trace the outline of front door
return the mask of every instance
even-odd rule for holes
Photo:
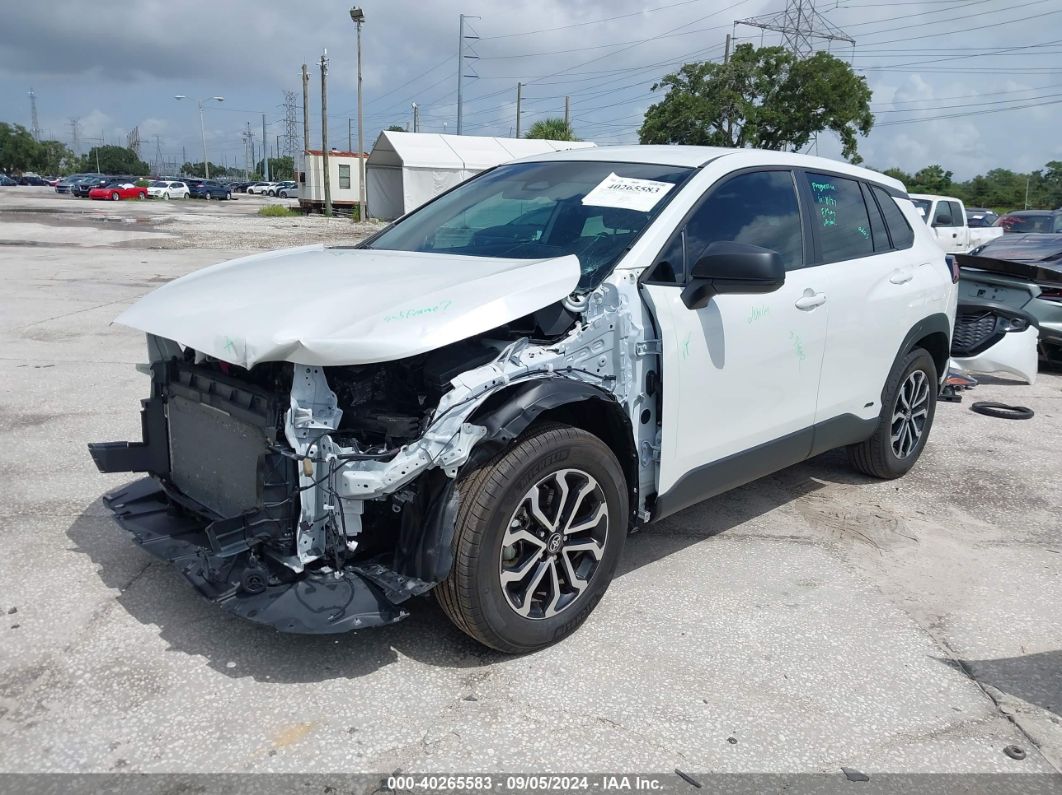
[[[817,268],[802,267],[808,259],[794,175],[788,170],[743,171],[714,184],[664,250],[643,286],[658,323],[662,344],[662,433],[658,493],[672,510],[805,457],[810,449],[827,323],[827,286],[821,282]],[[733,240],[779,251],[787,268],[786,283],[776,292],[757,295],[716,295],[700,310],[687,309],[680,297],[689,270],[710,243]]]

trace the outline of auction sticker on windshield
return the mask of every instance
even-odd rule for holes
[[[626,209],[646,212],[652,209],[674,185],[670,183],[641,179],[621,177],[611,172],[605,179],[588,193],[582,200],[582,205]]]

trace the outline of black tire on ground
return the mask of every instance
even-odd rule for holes
[[[873,435],[866,441],[847,447],[850,462],[858,470],[870,476],[885,479],[895,479],[907,473],[918,460],[930,434],[934,418],[939,388],[937,369],[933,358],[925,349],[915,348],[901,358],[890,375],[883,392],[881,413],[878,425]],[[904,436],[905,424],[910,429]],[[918,425],[920,413],[923,421]]]
[[[450,575],[434,590],[441,607],[456,626],[476,640],[499,651],[516,654],[531,652],[553,644],[575,631],[598,604],[611,582],[628,530],[628,492],[622,468],[610,449],[597,437],[582,430],[557,423],[543,423],[528,430],[513,445],[459,481],[460,506],[455,528],[453,566]],[[547,534],[533,544],[521,541],[503,548],[507,532],[530,517],[529,493],[543,484],[547,495],[540,514],[553,518],[560,531]],[[540,568],[544,573],[522,601],[534,615],[520,615],[502,583],[504,555],[513,555],[510,572],[522,567],[517,551],[525,551],[530,583]],[[598,555],[568,549],[568,545],[586,547],[586,533],[595,534]],[[581,503],[598,518],[601,504],[607,507],[602,536],[602,521],[593,524]],[[549,542],[559,537],[565,545],[551,557]],[[562,501],[556,478],[562,479],[571,487]],[[600,487],[581,500],[578,495],[590,487],[589,477]],[[591,523],[594,530],[564,532],[564,527],[577,528]],[[572,588],[568,572],[574,572],[580,588]],[[560,572],[561,580],[552,579],[552,571]],[[529,523],[531,531],[542,525]]]

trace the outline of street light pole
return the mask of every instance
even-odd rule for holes
[[[351,7],[350,16],[356,27],[357,57],[357,97],[358,143],[357,159],[359,178],[359,221],[365,221],[367,212],[367,197],[366,174],[364,151],[363,128],[362,54],[361,45],[361,30],[365,18],[364,13],[359,7]]]
[[[209,179],[209,162],[207,152],[205,133],[204,108],[204,102],[211,101],[223,102],[224,98],[220,96],[215,96],[197,100],[197,104],[200,118],[203,153],[204,172],[205,178]],[[189,98],[185,95],[175,95],[175,100],[181,100]]]

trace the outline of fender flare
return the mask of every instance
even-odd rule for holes
[[[631,455],[627,456],[615,450],[630,484],[637,484],[637,463],[630,419],[612,394],[594,385],[558,375],[514,383],[492,392],[473,412],[465,422],[486,427],[486,434],[476,445],[462,469],[476,468],[507,447],[543,413],[563,406],[591,401],[600,401],[602,410],[613,424],[618,422],[631,440]],[[452,544],[459,507],[457,480],[449,478],[440,469],[434,469],[422,476],[423,483],[412,506],[405,510],[395,554],[394,569],[401,574],[436,583],[448,577],[453,561]]]
[[[947,373],[947,363],[950,356],[950,347],[953,334],[953,324],[945,313],[935,313],[920,320],[908,331],[896,354],[890,373],[894,370],[902,358],[914,347],[915,343],[932,334],[941,333],[945,336],[947,343],[943,358],[943,363],[937,362],[939,371],[937,375],[943,378]],[[934,351],[928,351],[932,355]]]

